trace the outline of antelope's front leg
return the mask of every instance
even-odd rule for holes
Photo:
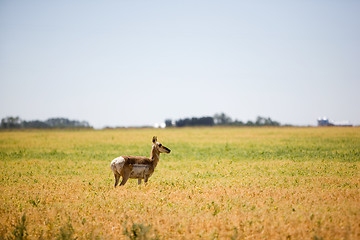
[[[144,177],[144,181],[146,185],[147,184],[149,177],[149,175],[145,175]]]
[[[142,181],[142,179],[138,179],[138,185],[140,185]]]

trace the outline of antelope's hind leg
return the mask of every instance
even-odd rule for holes
[[[116,173],[114,173],[115,180],[115,184],[114,187],[116,187],[118,185],[120,177],[120,174]]]
[[[127,175],[123,175],[122,180],[120,184],[120,186],[121,186],[125,185],[129,177],[129,175],[125,176]]]
[[[122,180],[120,184],[120,186],[125,185],[130,176],[131,172],[132,169],[124,169],[123,172],[122,176]]]

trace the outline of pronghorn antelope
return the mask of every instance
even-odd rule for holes
[[[120,185],[124,185],[129,178],[138,179],[138,184],[140,185],[143,178],[146,184],[148,180],[153,173],[159,161],[160,153],[170,153],[170,149],[162,145],[161,143],[157,142],[157,138],[155,135],[152,140],[153,143],[150,158],[145,157],[141,156],[121,156],[114,159],[111,163],[111,168],[114,174],[115,178],[115,188],[119,182],[120,176],[122,176],[122,180]]]

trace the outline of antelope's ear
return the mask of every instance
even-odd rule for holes
[[[157,142],[157,137],[155,136],[153,136],[152,142],[155,143]]]

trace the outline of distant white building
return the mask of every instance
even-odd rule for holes
[[[353,126],[352,124],[347,121],[339,122],[335,122],[325,117],[321,118],[318,118],[318,126],[338,126],[349,127]]]
[[[324,117],[322,118],[318,118],[318,126],[333,126],[335,125],[331,122],[330,121],[328,118]]]

